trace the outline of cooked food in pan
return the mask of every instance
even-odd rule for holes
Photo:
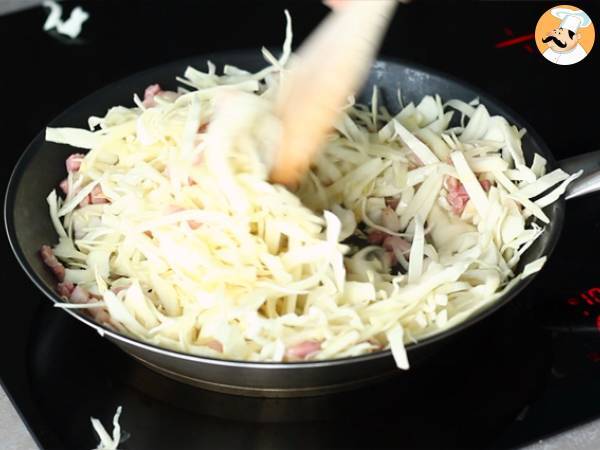
[[[58,236],[58,244],[41,248],[41,256],[58,279],[57,289],[68,308],[82,308],[102,324],[152,344],[197,355],[245,361],[298,361],[347,357],[391,348],[398,367],[409,368],[404,346],[453,326],[491,303],[520,279],[542,268],[545,257],[519,268],[520,255],[542,234],[549,219],[542,209],[559,198],[574,177],[559,169],[546,173],[546,161],[539,154],[527,165],[520,145],[524,133],[474,99],[470,103],[429,95],[393,114],[383,105],[375,89],[369,107],[350,100],[333,126],[328,141],[302,182],[292,190],[267,181],[280,129],[273,105],[290,57],[291,33],[289,27],[281,58],[262,50],[270,65],[256,74],[228,65],[220,75],[210,62],[206,72],[188,67],[176,92],[150,85],[132,107],[114,106],[102,117],[89,117],[89,129],[47,128],[46,140],[79,148],[66,161],[66,176],[48,197],[49,211]]]

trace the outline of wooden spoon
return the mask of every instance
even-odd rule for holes
[[[284,73],[276,108],[276,112],[282,120],[282,137],[271,171],[271,181],[293,186],[308,168],[315,154],[322,146],[331,127],[345,102],[364,82],[398,2],[397,0],[352,0],[334,10],[307,39],[300,48],[288,72]]]

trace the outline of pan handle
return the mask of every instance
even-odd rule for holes
[[[566,191],[565,197],[567,200],[600,191],[600,150],[568,158],[559,162],[559,166],[567,173],[573,173],[583,169],[582,176],[570,183]]]

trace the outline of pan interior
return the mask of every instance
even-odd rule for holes
[[[46,196],[65,176],[64,160],[75,151],[68,146],[45,142],[43,130],[29,146],[20,159],[9,182],[5,203],[5,221],[11,245],[20,263],[35,284],[53,301],[60,301],[55,292],[56,279],[44,266],[37,253],[43,244],[53,244],[58,240],[49,218]],[[401,89],[403,103],[419,102],[422,97],[429,94],[439,94],[443,100],[454,98],[469,101],[477,97],[487,106],[491,114],[500,114],[519,127],[529,129],[523,140],[523,149],[528,163],[531,163],[534,153],[538,153],[549,161],[550,166],[556,166],[555,160],[541,139],[523,120],[497,101],[457,80],[437,72],[408,63],[388,60],[379,60],[374,65],[359,101],[363,103],[369,103],[373,86],[378,86],[381,100],[392,113],[400,109],[397,93]],[[258,70],[265,65],[260,53],[254,50],[201,56],[175,62],[139,73],[100,90],[71,107],[48,125],[55,127],[65,126],[87,128],[87,118],[92,115],[104,115],[108,108],[117,105],[132,106],[132,96],[135,91],[140,96],[147,85],[156,83],[173,90],[177,85],[175,77],[182,74],[188,65],[204,69],[207,60],[212,60],[220,69],[226,62],[248,70]],[[564,201],[560,200],[544,210],[551,220],[544,233],[522,257],[519,270],[526,264],[551,251],[558,237],[564,217]],[[487,309],[476,314],[458,326],[406,347],[409,352],[444,338],[476,322],[507,302],[530,281],[530,277],[517,285],[513,290]],[[113,333],[114,338],[136,345],[141,344],[134,339]],[[372,358],[372,354],[347,359],[356,360]],[[81,320],[91,324],[90,320],[69,310]],[[208,358],[192,357],[198,360],[215,361]],[[389,351],[380,352],[381,356],[389,356]],[[160,349],[175,356],[179,353]],[[273,363],[262,363],[266,368]],[[328,360],[316,364],[327,364]]]

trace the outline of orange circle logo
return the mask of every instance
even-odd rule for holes
[[[548,10],[540,17],[535,30],[535,41],[538,49],[546,59],[555,64],[562,65],[571,65],[583,60],[592,49],[595,38],[595,28],[590,18],[582,9],[569,5],[559,5]]]

